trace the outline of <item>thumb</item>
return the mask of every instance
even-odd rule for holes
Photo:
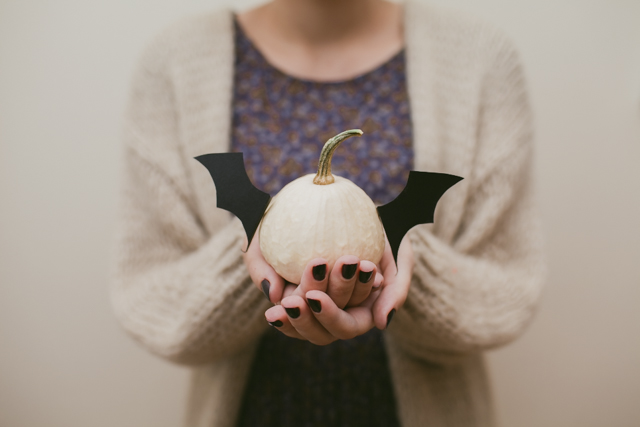
[[[277,274],[271,265],[269,265],[261,253],[259,241],[259,235],[257,232],[245,254],[243,254],[243,258],[251,278],[254,283],[265,295],[268,300],[275,304],[279,304],[283,297],[285,283],[284,279]]]
[[[386,329],[390,323],[396,311],[400,309],[406,300],[411,282],[413,272],[414,258],[410,241],[406,235],[399,248],[397,267],[392,256],[390,260],[386,259],[384,264],[380,263],[386,268],[382,272],[384,276],[385,284],[379,296],[375,302],[372,308],[375,326],[381,330]]]

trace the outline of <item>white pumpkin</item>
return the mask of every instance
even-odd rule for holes
[[[321,153],[317,175],[311,174],[298,178],[287,185],[273,198],[266,211],[260,227],[260,248],[265,259],[283,278],[292,283],[299,284],[303,272],[308,262],[317,257],[326,258],[330,268],[342,255],[354,255],[361,259],[378,263],[382,256],[385,243],[384,232],[375,205],[362,189],[346,178],[331,175],[331,157],[340,142],[351,136],[363,134],[361,130],[348,130],[328,140]]]

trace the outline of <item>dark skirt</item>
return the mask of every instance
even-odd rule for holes
[[[338,341],[326,346],[316,346],[308,342],[287,337],[276,330],[270,330],[261,340],[245,391],[236,427],[347,427],[370,426],[399,427],[392,384],[381,332],[375,328],[366,334],[348,341]]]

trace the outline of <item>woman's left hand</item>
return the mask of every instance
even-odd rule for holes
[[[413,267],[413,254],[410,242],[405,238],[399,249],[397,270],[388,242],[380,265],[381,274],[376,272],[377,267],[373,271],[371,291],[364,300],[357,301],[356,292],[360,283],[357,279],[350,285],[354,292],[350,298],[341,296],[340,287],[349,288],[349,283],[341,283],[339,274],[345,261],[340,258],[331,273],[320,282],[313,277],[313,267],[318,265],[323,260],[312,260],[305,270],[300,285],[287,285],[281,304],[267,309],[265,316],[268,322],[290,337],[307,340],[318,345],[325,345],[340,339],[350,339],[365,333],[375,326],[382,330],[387,327],[394,313],[403,305],[408,293]],[[360,267],[365,271],[371,271],[366,261],[360,261]]]

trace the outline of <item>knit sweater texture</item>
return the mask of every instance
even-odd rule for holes
[[[417,226],[409,232],[416,263],[408,297],[384,335],[401,424],[405,427],[446,427],[495,426],[491,395],[482,352],[510,342],[522,332],[533,316],[544,276],[539,226],[532,196],[532,133],[531,116],[521,64],[511,42],[500,32],[472,18],[416,2],[406,2],[404,21],[408,86],[412,119],[416,170],[456,174],[465,178],[443,197],[437,206],[434,225]],[[216,207],[216,193],[208,171],[192,158],[198,155],[229,150],[234,53],[232,12],[223,10],[182,21],[162,33],[145,49],[135,73],[124,129],[124,176],[116,271],[111,297],[115,312],[123,328],[157,356],[192,367],[191,389],[186,410],[186,426],[233,427],[256,346],[267,325],[263,313],[270,305],[252,283],[242,258],[243,230],[240,221]]]

